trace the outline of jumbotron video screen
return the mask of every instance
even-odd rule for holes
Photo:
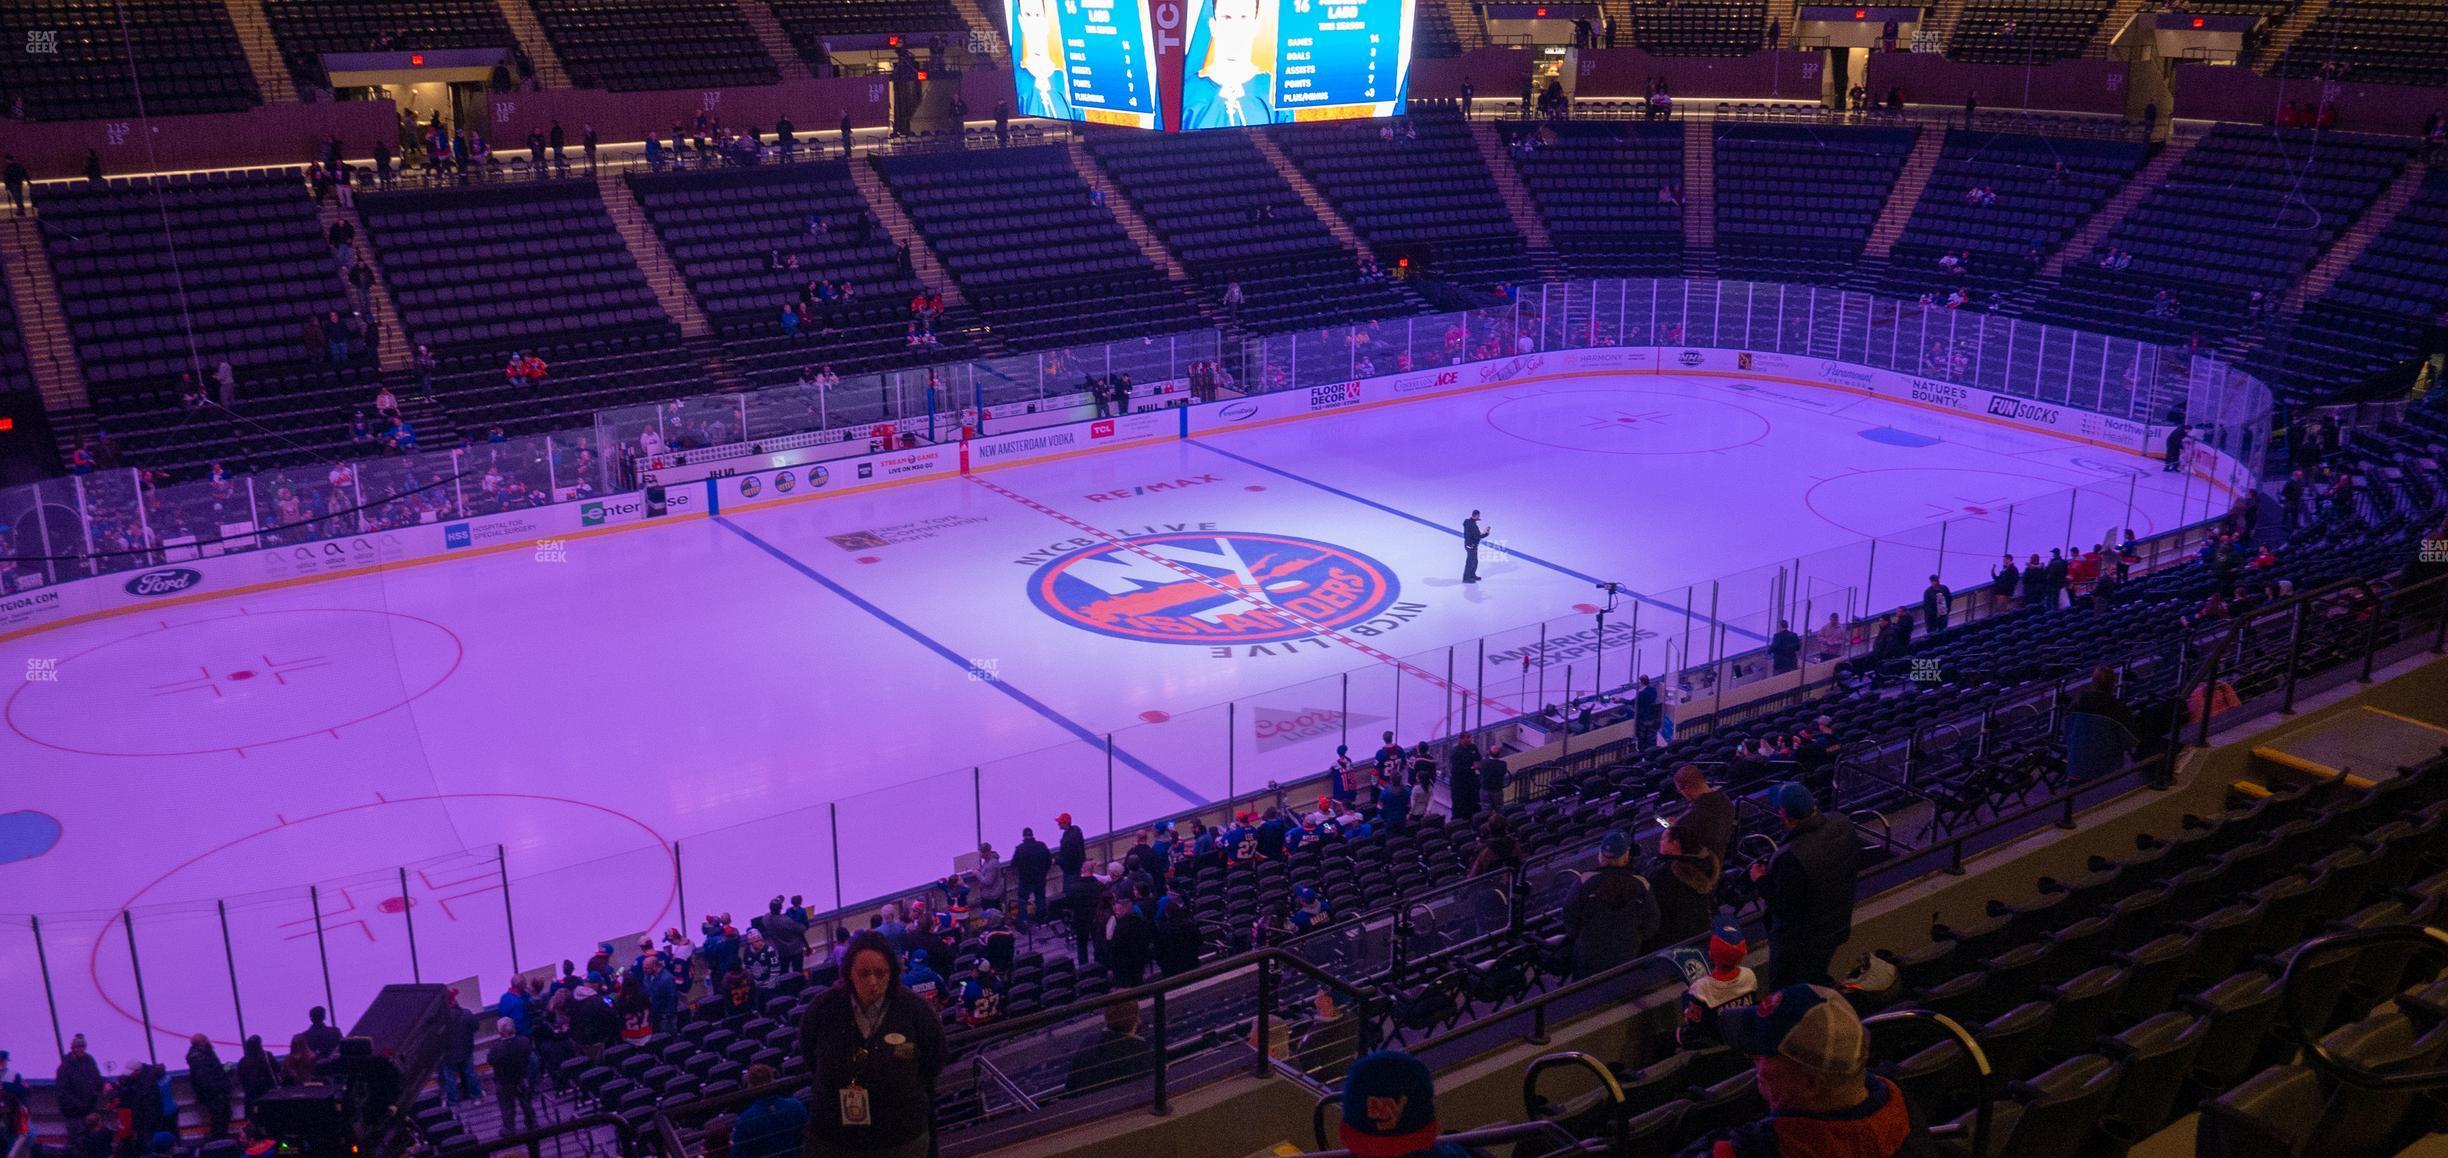
[[[1008,0],[1018,115],[1171,131],[1396,115],[1403,109],[1414,36],[1414,0],[1186,0]]]

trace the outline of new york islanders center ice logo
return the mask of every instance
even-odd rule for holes
[[[1029,577],[1029,594],[1037,606],[1056,619],[1098,633],[1130,640],[1201,645],[1256,644],[1291,640],[1349,627],[1382,613],[1396,602],[1400,589],[1388,567],[1350,549],[1294,536],[1225,532],[1140,534],[1072,552],[1044,564]]]

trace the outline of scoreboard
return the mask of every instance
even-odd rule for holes
[[[1160,127],[1154,46],[1151,39],[1148,0],[1006,0],[1007,25],[1011,32],[1017,115],[1150,128]]]
[[[1007,0],[1019,115],[1177,130],[1398,115],[1403,110],[1413,43],[1416,0]]]

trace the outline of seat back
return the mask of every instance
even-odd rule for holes
[[[2302,1066],[2282,1066],[2269,1068],[2205,1105],[2199,1119],[2195,1148],[2196,1158],[2299,1158],[2323,1115],[2325,1103],[2317,1076]]]
[[[2125,1065],[2123,1079],[2103,1118],[2115,1124],[2115,1132],[2126,1139],[2148,1138],[2168,1123],[2180,1088],[2207,1035],[2208,1021],[2187,1012],[2162,1013],[2130,1028],[2102,1044]]]

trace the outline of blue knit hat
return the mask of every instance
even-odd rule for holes
[[[1348,1074],[1342,1102],[1341,1144],[1360,1158],[1394,1158],[1433,1146],[1439,1133],[1431,1072],[1419,1059],[1399,1050],[1382,1050],[1356,1060]]]
[[[1779,810],[1786,816],[1797,818],[1806,817],[1818,811],[1818,804],[1814,795],[1808,787],[1800,783],[1788,782],[1777,787],[1775,798]]]

